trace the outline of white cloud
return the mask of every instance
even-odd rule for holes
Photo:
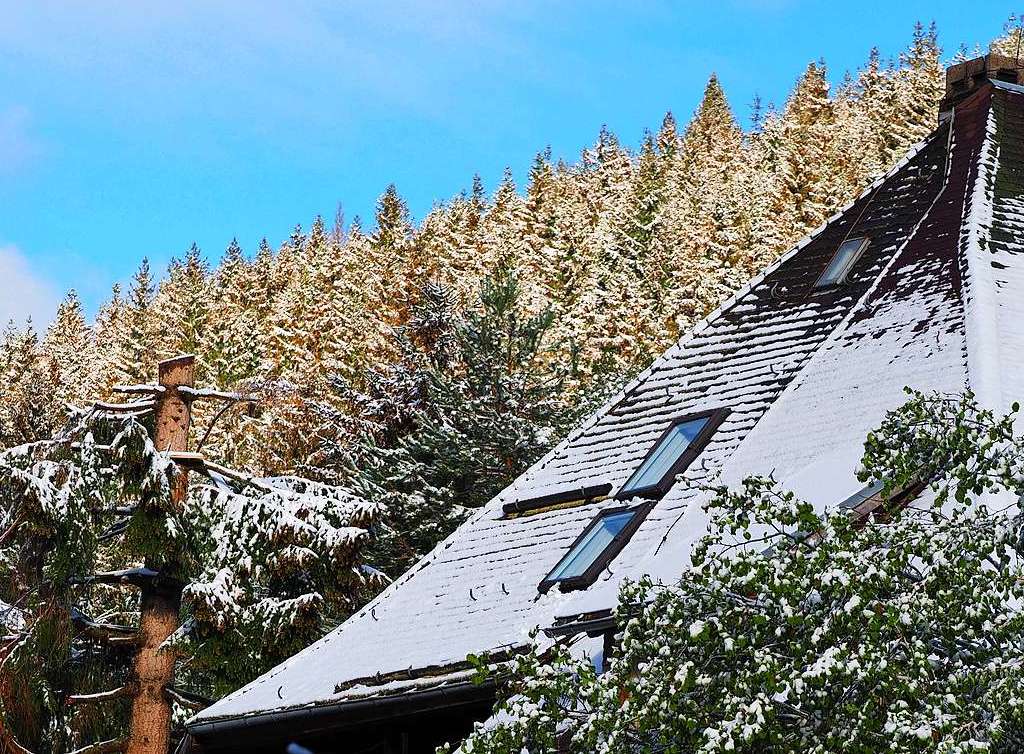
[[[37,328],[41,329],[49,323],[53,316],[60,297],[56,287],[48,280],[33,269],[24,254],[15,245],[0,245],[0,326],[12,319],[21,324],[30,316]]]

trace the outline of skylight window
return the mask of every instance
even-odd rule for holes
[[[857,238],[844,241],[833,257],[825,271],[815,284],[815,288],[822,288],[842,284],[852,268],[861,255],[868,244],[868,238]]]
[[[616,497],[624,499],[640,496],[651,498],[660,498],[668,491],[677,476],[695,459],[717,427],[729,412],[726,408],[677,418],[658,441],[638,468],[617,493]]]
[[[540,591],[546,591],[558,583],[563,591],[584,588],[594,582],[602,571],[621,549],[639,526],[646,512],[646,508],[642,506],[631,508],[618,508],[604,511],[591,523],[577,539],[566,554],[540,584]]]

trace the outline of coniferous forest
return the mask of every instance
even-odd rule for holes
[[[303,218],[280,247],[188,249],[165,270],[153,270],[144,257],[126,290],[116,286],[91,322],[71,290],[45,330],[10,323],[0,336],[0,449],[50,438],[68,425],[68,407],[115,400],[113,387],[153,382],[158,361],[183,353],[196,355],[196,385],[255,399],[220,415],[218,404],[196,403],[193,419],[208,457],[266,481],[260,495],[236,496],[205,490],[187,523],[202,532],[189,609],[202,644],[182,683],[199,699],[226,693],[333,627],[430,549],[564,436],[570,427],[759,271],[854,197],[935,127],[945,65],[934,28],[916,27],[905,50],[890,58],[873,49],[862,67],[832,86],[825,62],[810,62],[779,106],[754,103],[745,129],[717,78],[711,74],[698,109],[689,119],[670,114],[640,137],[602,130],[575,161],[555,160],[547,149],[534,156],[525,185],[515,185],[510,170],[496,187],[473,178],[468,188],[415,221],[394,184],[382,191],[374,218]],[[45,712],[47,694],[12,681],[0,687],[5,716],[61,719],[69,751],[84,729],[108,726],[83,712]],[[338,536],[329,543],[281,539],[283,515],[298,479],[324,492],[319,527]],[[0,600],[21,607],[32,590],[25,551],[11,549],[8,534],[21,524],[0,510]],[[78,622],[125,624],[137,608],[128,597],[93,584]],[[154,452],[144,439],[85,421],[75,430],[143,462]],[[95,657],[87,663],[96,690],[110,684]],[[56,699],[68,681],[58,674],[40,681]],[[1010,31],[993,48],[1016,46],[1018,31]],[[224,631],[259,623],[262,635]],[[143,502],[152,492],[143,486],[128,491]],[[339,572],[323,566],[334,558],[346,563]],[[347,526],[367,535],[346,537]]]

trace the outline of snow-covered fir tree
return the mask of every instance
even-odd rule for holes
[[[163,645],[182,661],[169,696],[182,713],[255,677],[338,624],[383,584],[382,576],[363,559],[379,508],[342,489],[295,477],[254,478],[221,470],[193,484],[184,497],[173,494],[184,471],[154,445],[152,401],[137,401],[138,410],[115,410],[106,405],[73,414],[54,435],[0,451],[0,601],[4,606],[0,644],[0,751],[62,754],[94,744],[114,747],[126,736],[128,705],[143,691],[131,668],[140,610],[137,590],[158,579],[165,591],[184,586],[181,627]]]
[[[45,357],[33,325],[30,320],[22,330],[10,323],[0,334],[0,382],[3,386],[3,399],[0,403],[0,447],[11,446],[47,437],[60,422],[62,411],[61,404],[55,399],[57,378],[53,361]]]
[[[548,449],[552,438],[563,434],[574,415],[558,397],[566,375],[559,364],[550,360],[552,312],[530,313],[516,272],[503,266],[481,283],[478,306],[463,307],[451,290],[440,284],[426,285],[408,323],[395,333],[403,360],[375,374],[367,391],[349,394],[348,400],[365,420],[360,443],[348,453],[344,447],[329,455],[358,470],[349,482],[354,491],[387,511],[377,544],[378,561],[389,575],[398,575],[454,529],[472,509],[481,506]]]

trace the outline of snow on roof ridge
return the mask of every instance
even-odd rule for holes
[[[996,294],[989,244],[993,215],[994,176],[999,166],[996,115],[990,104],[987,114],[985,132],[976,161],[977,172],[965,198],[970,204],[961,222],[961,236],[959,240],[965,264],[965,289],[968,295],[964,296],[965,322],[969,383],[981,405],[995,409],[1002,408],[1001,366]],[[1016,87],[1017,91],[1024,92],[1024,87]]]

